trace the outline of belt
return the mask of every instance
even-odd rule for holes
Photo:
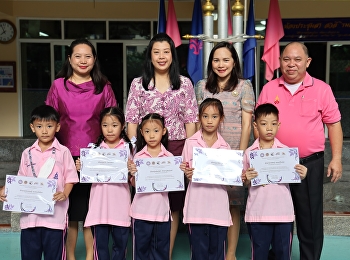
[[[312,154],[311,155],[306,157],[300,158],[300,164],[305,164],[305,163],[313,161],[320,158],[324,156],[324,152],[322,150],[321,152],[317,152]]]

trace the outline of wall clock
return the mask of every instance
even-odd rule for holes
[[[16,37],[16,28],[14,24],[10,21],[8,20],[0,20],[0,43],[9,43],[13,41]]]

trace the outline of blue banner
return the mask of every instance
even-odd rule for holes
[[[203,78],[203,41],[196,39],[190,39],[189,44],[189,48],[187,66],[187,70],[194,84]],[[200,0],[195,0],[192,18],[191,35],[196,35],[203,34],[203,25],[202,8]]]

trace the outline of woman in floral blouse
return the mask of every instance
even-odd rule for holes
[[[168,150],[175,156],[181,156],[185,140],[196,132],[195,124],[198,120],[198,109],[193,86],[190,79],[180,75],[179,70],[179,64],[174,43],[170,37],[165,33],[161,33],[154,36],[151,40],[146,51],[146,59],[144,65],[142,76],[134,79],[131,84],[126,109],[127,133],[130,139],[136,135],[137,127],[143,117],[150,113],[157,113],[161,115],[165,118],[165,124],[169,133],[169,139]],[[179,211],[183,209],[185,192],[169,192],[170,207],[173,219],[171,228],[170,249],[170,259],[177,231],[179,220]]]

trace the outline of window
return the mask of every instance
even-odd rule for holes
[[[106,22],[104,21],[66,21],[64,22],[64,26],[65,34],[64,32],[65,39],[72,39],[72,40],[80,38],[84,38],[92,40],[99,39],[106,39]]]
[[[20,20],[20,38],[42,39],[61,39],[61,23],[60,21],[52,20]]]

